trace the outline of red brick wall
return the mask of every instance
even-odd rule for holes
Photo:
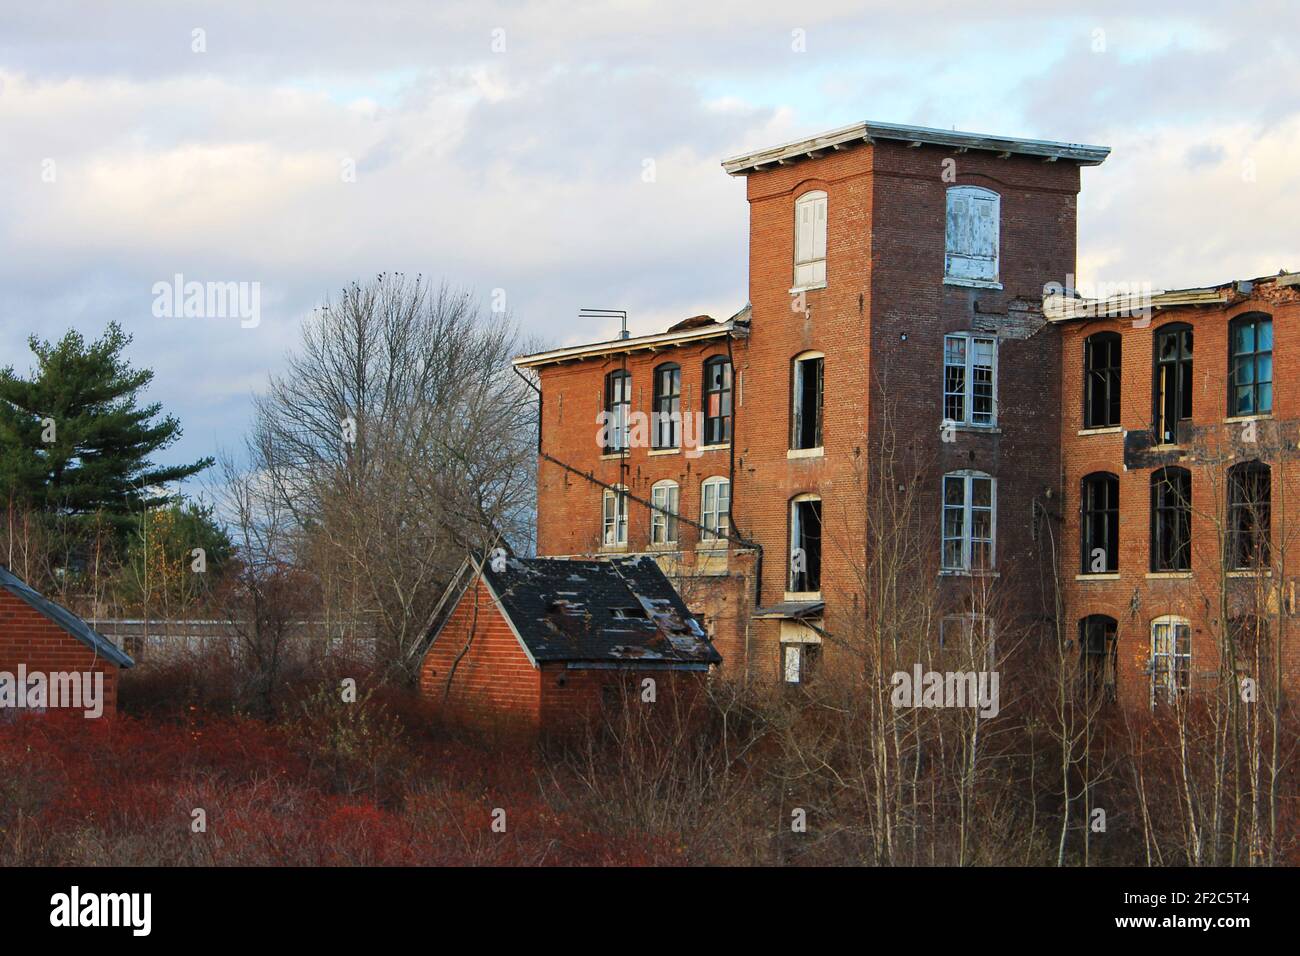
[[[548,731],[572,732],[596,716],[604,705],[653,707],[655,714],[670,713],[677,707],[689,707],[697,695],[703,691],[706,675],[702,672],[678,672],[657,670],[631,671],[600,669],[567,669],[562,663],[543,664],[541,675],[541,710],[543,727]],[[646,677],[654,680],[655,699],[652,703],[643,701],[643,681]]]
[[[478,580],[464,595],[426,654],[420,669],[420,692],[450,718],[480,725],[524,732],[536,732],[540,719],[539,675],[520,645],[484,583]],[[450,695],[444,702],[446,683],[456,657],[473,634],[469,649],[455,668]]]
[[[1065,324],[1062,383],[1063,515],[1062,570],[1067,635],[1074,636],[1078,620],[1090,614],[1105,614],[1118,620],[1117,682],[1121,698],[1131,705],[1147,705],[1151,679],[1143,672],[1150,655],[1151,620],[1167,614],[1188,618],[1192,628],[1192,672],[1203,680],[1217,672],[1222,625],[1220,597],[1223,593],[1218,532],[1226,505],[1225,469],[1233,463],[1258,456],[1272,465],[1272,536],[1275,555],[1295,535],[1300,511],[1295,503],[1300,467],[1294,459],[1282,461],[1240,442],[1242,423],[1227,422],[1228,322],[1237,315],[1252,311],[1269,312],[1274,320],[1274,385],[1272,419],[1258,422],[1258,439],[1267,448],[1273,427],[1294,428],[1300,418],[1300,394],[1288,385],[1300,374],[1300,353],[1293,336],[1300,323],[1300,293],[1261,286],[1256,295],[1225,307],[1187,307],[1162,311],[1145,328],[1130,319],[1082,320]],[[1153,337],[1159,328],[1175,321],[1193,326],[1193,426],[1199,433],[1190,459],[1170,461],[1192,472],[1192,571],[1185,576],[1154,576],[1150,571],[1150,480],[1158,462],[1136,461],[1125,469],[1123,431],[1147,431],[1153,428]],[[1079,501],[1083,476],[1106,471],[1119,477],[1119,575],[1107,578],[1081,576]],[[1121,431],[1082,434],[1084,339],[1100,331],[1119,331],[1122,345]],[[1234,576],[1227,581],[1229,615],[1253,603],[1259,578]],[[1300,646],[1292,623],[1282,651],[1284,682],[1294,687],[1300,674]],[[1202,450],[1226,455],[1222,465],[1208,464]],[[1289,589],[1292,574],[1281,583]]]
[[[110,717],[117,712],[117,686],[119,667],[101,656],[29,605],[6,590],[0,588],[0,671],[16,674],[20,664],[25,665],[28,671],[49,674],[56,672],[103,673],[103,717]]]

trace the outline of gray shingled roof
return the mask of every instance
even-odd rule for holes
[[[0,565],[0,586],[64,629],[68,633],[106,659],[119,666],[128,668],[134,666],[134,661],[107,638],[97,632],[79,617],[67,609],[51,601],[40,594],[2,565]]]
[[[722,660],[698,622],[654,560],[647,555],[605,560],[574,560],[550,558],[507,558],[503,571],[493,571],[490,562],[484,563],[484,576],[535,662],[583,663],[601,665],[703,669]]]

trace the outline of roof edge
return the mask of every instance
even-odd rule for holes
[[[598,356],[618,354],[687,344],[698,341],[725,338],[744,329],[743,324],[733,319],[714,325],[623,339],[619,339],[562,348],[517,357],[512,360],[514,368],[529,368]]]

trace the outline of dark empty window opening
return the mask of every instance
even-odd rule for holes
[[[820,586],[822,509],[820,500],[815,498],[796,499],[791,506],[790,592],[819,592]]]
[[[1119,510],[1118,504],[1119,482],[1115,474],[1097,473],[1084,477],[1082,487],[1081,514],[1081,538],[1082,542],[1081,571],[1084,575],[1118,572]]]
[[[1108,332],[1091,335],[1085,342],[1085,393],[1084,428],[1116,427],[1120,425],[1121,341],[1118,333]]]
[[[1079,640],[1081,675],[1084,692],[1088,700],[1114,701],[1116,693],[1116,650],[1117,620],[1105,615],[1091,615],[1079,620]]]
[[[1156,359],[1155,382],[1155,437],[1159,444],[1173,444],[1177,442],[1177,429],[1179,422],[1192,419],[1193,373],[1193,331],[1188,325],[1176,325],[1162,328],[1155,336]]]
[[[680,404],[681,376],[680,367],[675,364],[667,364],[656,368],[654,380],[654,446],[658,449],[670,449],[679,447],[680,425]]]
[[[1267,465],[1254,461],[1239,464],[1231,468],[1228,475],[1228,530],[1229,568],[1236,570],[1249,570],[1267,567],[1270,559],[1271,489],[1271,471]]]
[[[1151,481],[1151,571],[1156,572],[1180,572],[1190,570],[1191,518],[1191,497],[1190,472],[1181,468],[1166,468],[1153,473]]]
[[[816,643],[783,643],[781,647],[782,657],[782,674],[784,683],[789,686],[809,683],[814,677],[820,655],[820,645]]]
[[[710,359],[704,363],[704,397],[705,434],[705,445],[725,444],[731,440],[732,406],[732,366],[725,357],[718,356]]]
[[[1229,416],[1263,415],[1271,413],[1273,374],[1272,367],[1273,325],[1271,317],[1265,314],[1254,313],[1234,319],[1230,324],[1230,359]]]
[[[824,358],[816,356],[796,360],[793,364],[792,396],[793,400],[791,448],[798,450],[822,448],[823,382]]]

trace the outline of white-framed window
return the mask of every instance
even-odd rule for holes
[[[821,352],[808,351],[797,355],[792,361],[791,392],[791,433],[790,448],[796,450],[809,450],[822,447],[824,356]]]
[[[996,480],[985,473],[973,471],[959,471],[946,474],[943,479],[941,566],[943,570],[956,571],[989,570],[995,564]]]
[[[1151,694],[1151,705],[1175,703],[1178,697],[1189,689],[1191,669],[1191,629],[1189,620],[1173,616],[1162,616],[1152,621]]]
[[[826,285],[827,217],[827,197],[825,191],[813,190],[803,194],[795,201],[795,248],[794,287],[800,289]]]
[[[663,480],[653,485],[651,491],[651,499],[653,507],[651,514],[651,545],[666,545],[676,543],[678,538],[679,485],[671,480]]]
[[[605,489],[603,496],[603,545],[609,547],[623,546],[627,545],[628,519],[628,501],[626,488],[617,485],[617,489]]]
[[[943,405],[944,420],[951,423],[984,427],[996,426],[996,370],[997,342],[996,337],[969,333],[957,333],[944,336]]]
[[[703,527],[701,534],[701,541],[717,540],[728,535],[730,530],[729,522],[730,488],[729,479],[722,477],[711,477],[703,481],[701,487],[701,523]]]
[[[970,660],[986,659],[990,666],[996,661],[995,634],[996,630],[993,618],[979,613],[946,614],[940,621],[939,643],[941,649],[964,653]]]
[[[946,199],[945,262],[945,280],[954,280],[958,283],[997,285],[999,275],[1000,213],[1000,196],[991,190],[973,186],[955,186],[948,189]]]

